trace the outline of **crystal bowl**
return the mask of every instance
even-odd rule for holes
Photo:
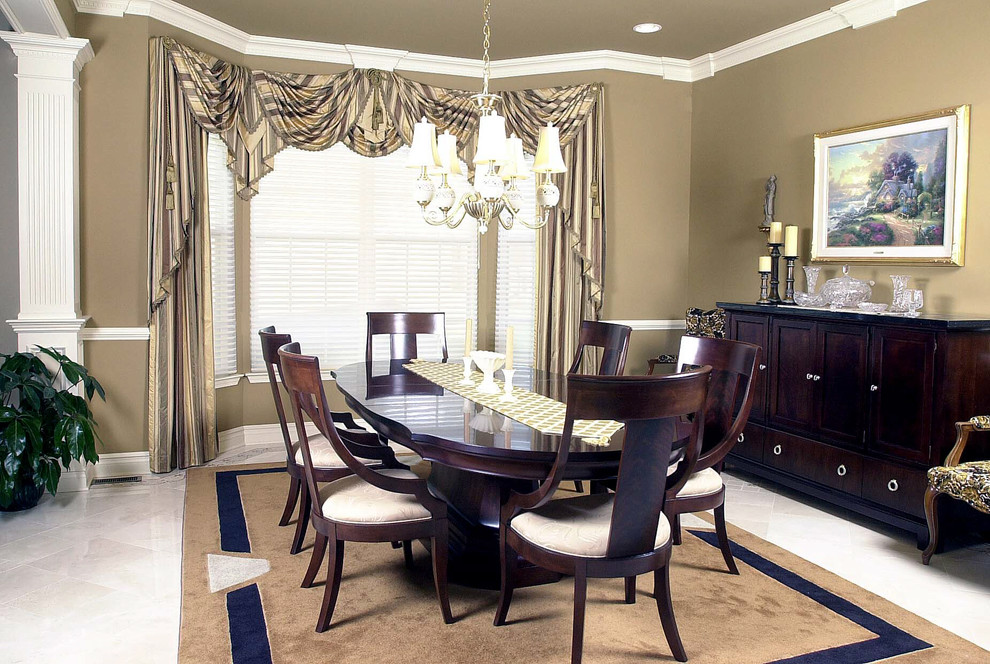
[[[861,310],[872,313],[879,313],[884,312],[888,308],[888,304],[882,303],[863,302],[858,305]]]

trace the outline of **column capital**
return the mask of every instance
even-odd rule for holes
[[[64,68],[67,64],[72,66],[71,76],[77,75],[84,65],[95,56],[89,40],[78,38],[60,38],[56,36],[27,33],[0,32],[0,38],[7,42],[18,59],[18,75],[38,76],[65,77],[67,73]],[[30,66],[25,60],[34,61]]]

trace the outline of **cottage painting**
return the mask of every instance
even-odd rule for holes
[[[909,260],[961,264],[965,185],[965,159],[968,141],[967,127],[960,127],[960,120],[968,120],[968,106],[939,112],[931,117],[917,118],[816,136],[816,214],[813,258],[820,260]],[[962,178],[963,188],[956,187],[957,173]]]

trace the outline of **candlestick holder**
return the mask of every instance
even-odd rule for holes
[[[768,287],[769,273],[765,272],[760,272],[761,281],[760,298],[757,302],[757,304],[768,304],[771,302],[768,298]]]
[[[471,378],[473,358],[469,356],[462,357],[464,367],[462,380],[458,382],[461,385],[473,385],[473,382]]]
[[[512,395],[513,385],[513,377],[516,370],[510,369],[504,369],[503,367],[502,371],[504,382],[504,394],[498,399],[502,402],[511,402],[518,401],[518,398]]]
[[[771,265],[771,269],[769,281],[769,292],[767,298],[769,303],[774,304],[780,304],[782,300],[779,294],[779,259],[781,256],[781,249],[782,243],[777,243],[767,242],[770,249]]]
[[[785,304],[795,304],[794,293],[794,275],[796,256],[784,256],[786,263],[786,281],[785,294],[782,302]]]

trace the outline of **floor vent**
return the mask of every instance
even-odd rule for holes
[[[95,479],[91,484],[91,486],[107,485],[111,485],[129,483],[140,483],[144,479],[139,474],[134,476],[129,476]]]

